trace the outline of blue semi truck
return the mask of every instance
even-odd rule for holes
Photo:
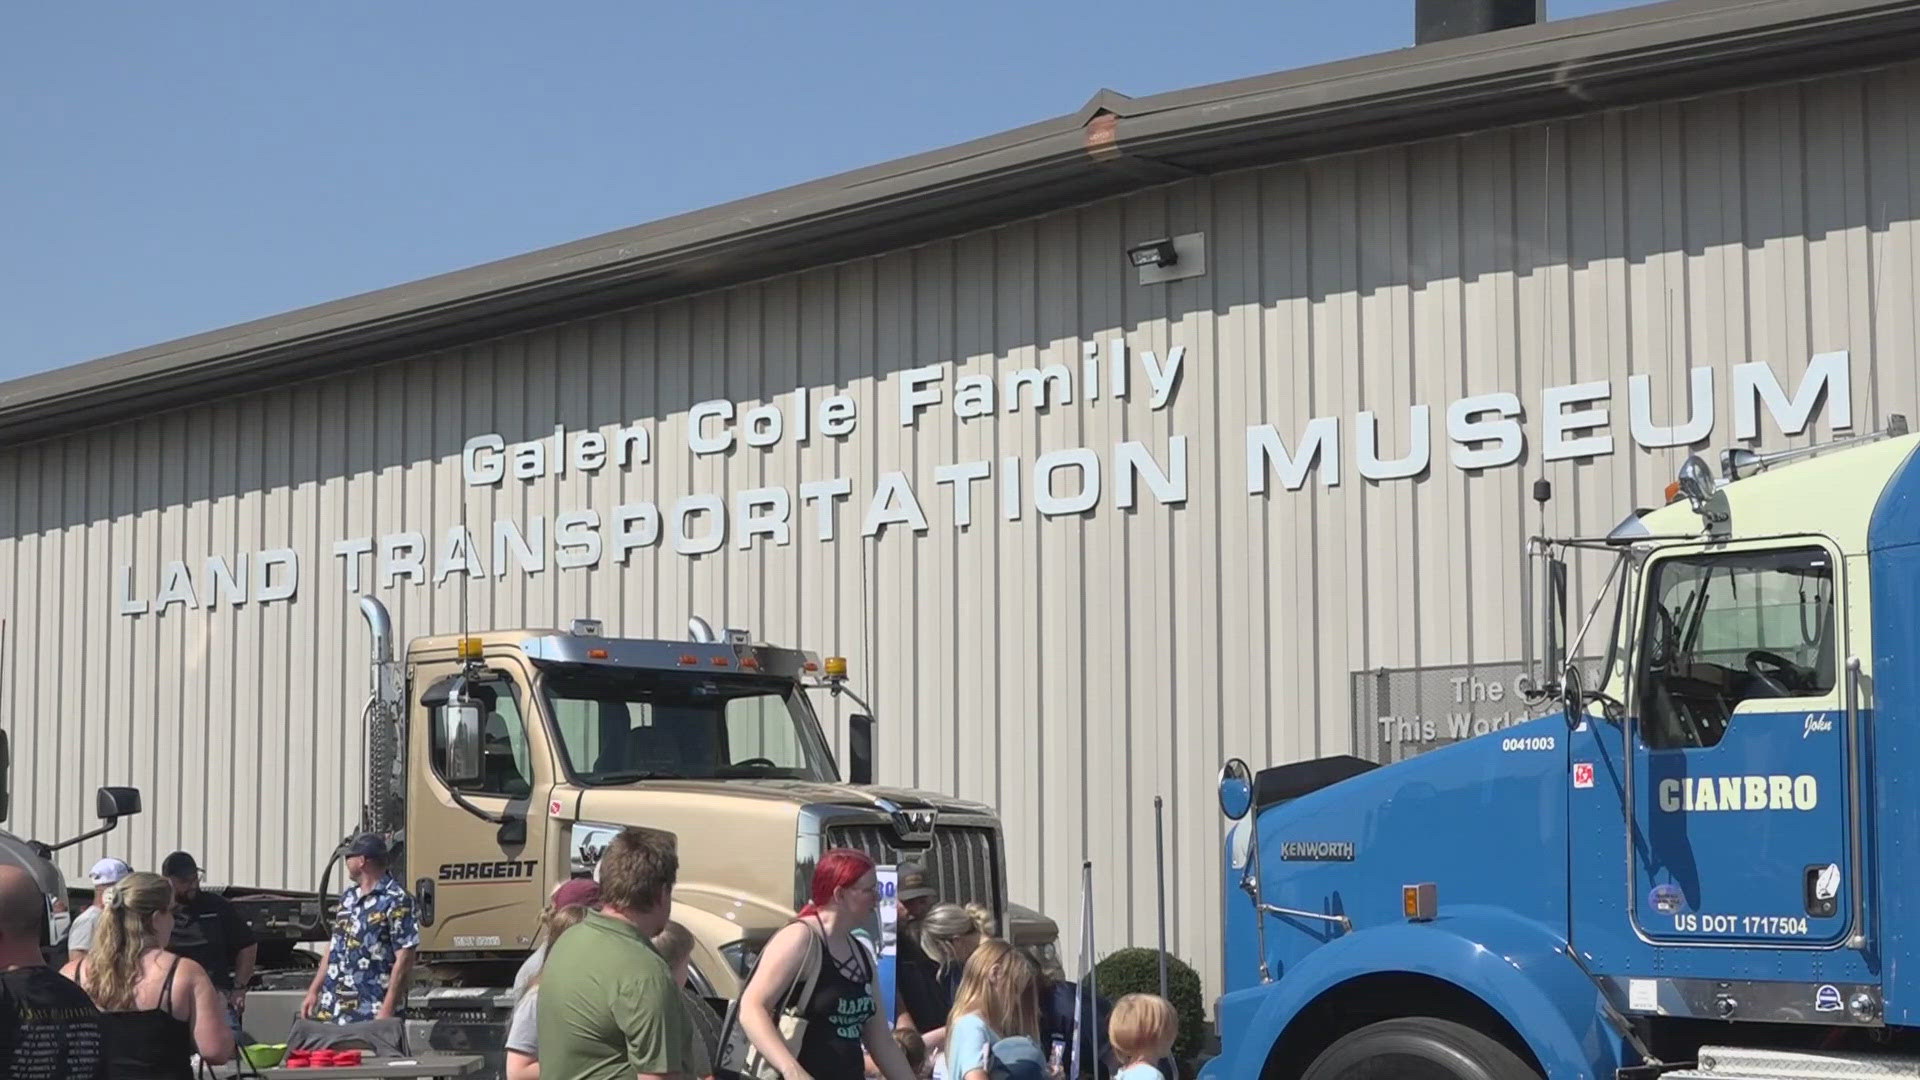
[[[1661,507],[1630,513],[1606,536],[1532,539],[1528,554],[1539,628],[1530,647],[1531,695],[1546,716],[1389,765],[1338,756],[1255,771],[1235,759],[1220,770],[1219,799],[1226,818],[1224,991],[1216,1006],[1223,1052],[1202,1070],[1206,1080],[1387,1077],[1498,1080],[1531,1077],[1920,1077],[1920,453],[1900,416],[1883,432],[1766,456],[1743,448],[1723,453],[1720,472],[1690,455]],[[1577,610],[1567,603],[1568,566],[1579,559],[1603,585]]]

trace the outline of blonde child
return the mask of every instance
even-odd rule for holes
[[[989,939],[978,946],[967,960],[947,1023],[945,1077],[949,1080],[991,1080],[989,1054],[1002,1039],[1025,1038],[1037,1048],[1041,1035],[1038,1007],[1039,968],[1030,957],[1001,939]]]
[[[1169,1001],[1154,994],[1127,994],[1114,1004],[1109,1021],[1109,1039],[1114,1055],[1122,1067],[1113,1080],[1164,1080],[1156,1063],[1168,1058],[1179,1033],[1177,1013]]]

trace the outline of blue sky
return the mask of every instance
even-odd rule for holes
[[[1250,0],[1182,5],[1131,0],[979,0],[967,5],[709,0],[688,4],[595,0],[540,5],[486,0],[334,1],[299,4],[214,0],[188,5],[104,2],[14,5],[0,45],[0,380],[10,379],[664,217],[1071,112],[1103,86],[1137,96],[1410,46],[1413,0]],[[1635,0],[1547,0],[1555,20],[1634,5]]]

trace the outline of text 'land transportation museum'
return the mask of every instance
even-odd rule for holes
[[[393,612],[399,637],[600,619],[609,635],[684,639],[692,615],[784,645],[845,656],[878,715],[878,779],[991,804],[1005,823],[1006,894],[1078,932],[1079,861],[1093,860],[1100,944],[1154,941],[1153,796],[1166,798],[1171,948],[1209,974],[1219,950],[1216,768],[1230,754],[1263,765],[1346,751],[1384,761],[1520,719],[1525,535],[1538,527],[1532,481],[1551,479],[1548,532],[1603,533],[1627,506],[1655,504],[1689,449],[1801,445],[1917,410],[1920,1],[1676,0],[1589,18],[1538,23],[1277,75],[1139,99],[1103,91],[1075,115],[686,216],[0,385],[0,699],[14,754],[15,832],[67,836],[86,828],[95,785],[139,785],[147,812],[59,857],[69,877],[108,852],[149,868],[176,846],[199,852],[210,878],[304,888],[360,807],[366,639],[355,601],[373,593]],[[836,756],[846,753],[845,713],[825,716]]]

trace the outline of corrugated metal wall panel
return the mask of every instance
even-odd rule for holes
[[[996,803],[1005,815],[1014,894],[1077,932],[1077,865],[1095,861],[1102,945],[1153,940],[1153,797],[1167,799],[1172,946],[1210,972],[1219,943],[1213,774],[1223,753],[1266,764],[1350,749],[1350,675],[1382,666],[1509,660],[1523,653],[1521,539],[1536,521],[1528,486],[1543,470],[1556,484],[1552,529],[1597,531],[1656,494],[1685,449],[1639,450],[1630,438],[1629,376],[1650,377],[1656,425],[1689,417],[1688,367],[1713,370],[1716,446],[1731,441],[1731,368],[1764,359],[1792,388],[1817,351],[1851,350],[1856,426],[1920,408],[1914,301],[1920,66],[1889,71],[1664,105],[1189,181],[999,229],[679,302],[597,318],[0,452],[0,678],[15,753],[16,829],[50,839],[86,828],[95,784],[138,783],[149,812],[65,856],[71,874],[109,850],[149,866],[177,845],[197,850],[217,878],[301,887],[358,814],[365,645],[336,540],[377,538],[355,572],[392,607],[400,634],[601,617],[615,633],[680,637],[689,614],[848,656],[881,715],[882,777]],[[462,482],[461,444],[487,430],[513,442],[590,428],[611,434],[639,420],[653,439],[646,462],[489,488]],[[1271,422],[1292,448],[1312,417],[1340,417],[1341,483],[1247,495],[1247,428]],[[1466,472],[1450,464],[1446,408],[1457,397],[1513,391],[1526,412],[1527,454],[1516,466]],[[249,603],[120,616],[113,568],[130,563],[149,602],[168,559],[186,561],[204,598],[206,559],[245,556]],[[1615,454],[1540,464],[1542,387],[1605,379]],[[688,407],[712,398],[785,410],[786,436],[776,449],[690,454]],[[1118,509],[1114,446],[1135,439],[1164,464],[1176,438],[1188,453],[1186,502]],[[1033,507],[1036,459],[1081,446],[1099,459],[1103,492],[1093,511],[1047,517]],[[1165,286],[1140,287],[1121,255],[1128,242],[1204,231],[1208,274]],[[1432,464],[1417,480],[1369,481],[1358,474],[1356,413],[1373,412],[1383,460],[1412,448],[1415,406],[1427,406]],[[673,502],[695,492],[727,495],[728,546],[707,556],[671,552]],[[870,493],[890,471],[906,472],[931,528],[862,536]],[[788,491],[790,541],[739,548],[737,493],[761,486]],[[606,552],[590,570],[556,565],[557,514],[597,510]],[[1007,374],[1056,363],[1072,374],[1074,401],[1008,411]],[[612,549],[613,508],[644,499],[660,507],[662,541],[623,560]],[[493,523],[546,521],[544,569],[530,575],[502,562]],[[285,545],[300,554],[298,600],[258,603],[257,552]],[[1131,394],[1119,401],[1103,361],[1099,395],[1083,382],[1082,346],[1126,335]],[[1185,348],[1182,381],[1167,408],[1152,409],[1138,357]],[[417,530],[427,582],[387,581],[380,536]],[[448,529],[465,520],[485,574],[432,581]],[[940,366],[942,402],[902,424],[901,387],[920,365]],[[957,378],[993,378],[995,414],[962,422],[951,412]],[[818,432],[820,403],[840,392],[857,403],[857,431],[841,439]],[[820,541],[822,504],[798,496],[803,481],[846,477],[852,494],[826,503],[835,540]],[[991,473],[967,483],[972,523],[954,527],[958,483],[935,468],[974,461]],[[796,446],[795,388],[807,391],[809,439]],[[832,743],[844,755],[844,709],[834,707]]]

